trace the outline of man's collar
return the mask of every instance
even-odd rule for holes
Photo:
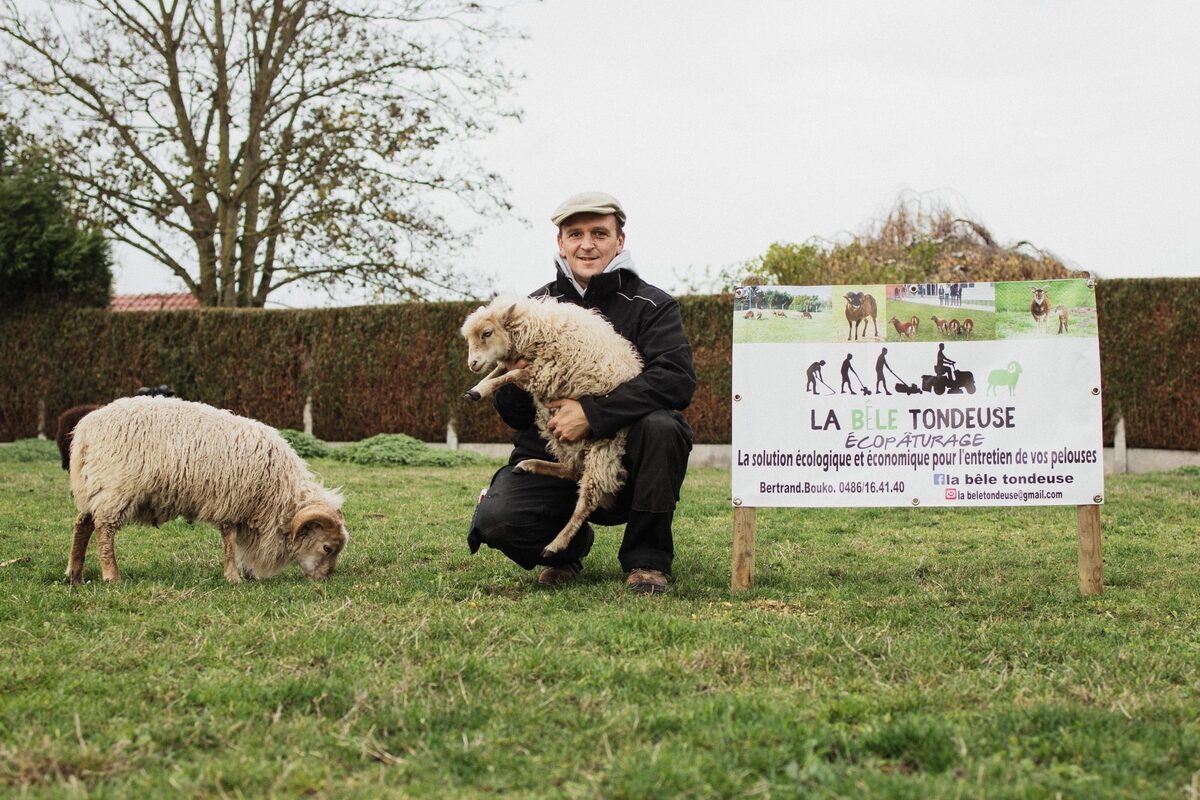
[[[559,273],[556,282],[564,294],[574,295],[580,300],[586,298],[592,300],[608,295],[621,286],[620,270],[636,274],[632,258],[626,250],[613,259],[601,274],[595,276],[590,280],[586,290],[578,282],[565,260],[560,256],[556,256],[555,261]]]

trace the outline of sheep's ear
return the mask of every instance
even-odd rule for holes
[[[504,310],[500,316],[500,321],[502,325],[507,325],[513,317],[516,309],[516,305],[514,302]]]

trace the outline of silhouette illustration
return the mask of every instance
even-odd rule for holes
[[[855,379],[858,383],[863,394],[870,395],[871,393],[867,388],[854,368],[851,363],[853,356],[848,353],[841,366],[841,373],[842,381],[840,389],[840,393],[846,393],[847,386],[851,395],[856,394],[850,379],[850,374],[853,373]]]
[[[988,390],[987,394],[990,395],[1000,386],[1007,386],[1010,397],[1015,395],[1015,391],[1017,383],[1022,371],[1020,364],[1015,361],[1011,361],[1008,365],[1006,369],[999,369],[991,371],[988,378]]]
[[[945,344],[939,342],[934,375],[922,375],[922,390],[940,395],[946,393],[956,394],[966,392],[973,395],[976,390],[973,374],[969,371],[956,369],[956,362],[948,357],[945,352]]]
[[[823,379],[821,369],[826,363],[824,359],[811,364],[806,371],[807,378],[806,391],[810,391],[814,394],[820,394],[817,389],[817,382],[819,382],[828,389],[830,394],[837,394]]]
[[[887,382],[884,372],[885,368],[891,370],[886,360],[887,348],[883,347],[877,359],[876,364],[876,373],[877,379],[874,389],[876,394],[879,393],[881,384],[883,388],[884,395],[892,395],[887,389]]]

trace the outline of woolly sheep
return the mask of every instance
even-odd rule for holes
[[[180,516],[218,525],[225,547],[224,575],[228,581],[270,577],[295,560],[309,579],[327,578],[348,540],[338,492],[323,487],[282,437],[272,427],[199,403],[167,398],[134,397],[117,400],[85,416],[75,428],[70,459],[70,487],[78,512],[67,570],[71,583],[81,583],[84,557],[91,535],[95,530],[104,581],[120,580],[114,549],[115,532],[131,521],[153,524]]]
[[[61,466],[64,471],[69,470],[69,457],[72,438],[74,430],[80,419],[102,406],[97,404],[86,404],[72,407],[63,412],[58,418],[55,438],[61,457]],[[141,387],[134,396],[152,396],[173,397],[177,396],[168,385],[160,385],[156,387]]]
[[[556,462],[527,458],[516,465],[513,472],[545,475],[578,481],[578,502],[570,519],[542,554],[547,557],[562,551],[596,507],[610,508],[627,475],[622,462],[628,430],[620,430],[613,438],[567,442],[557,440],[546,431],[552,413],[545,403],[554,400],[606,394],[642,372],[642,362],[636,350],[600,313],[550,299],[499,299],[469,315],[460,330],[468,343],[468,365],[472,372],[494,369],[465,395],[471,400],[481,400],[505,384],[518,382],[534,397],[536,425]],[[523,358],[529,363],[525,367],[512,369]]]

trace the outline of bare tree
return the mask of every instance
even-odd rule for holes
[[[467,283],[450,258],[471,236],[451,221],[461,206],[477,216],[508,212],[504,182],[470,157],[465,141],[491,132],[500,119],[518,115],[505,105],[512,76],[495,57],[496,39],[512,36],[499,20],[500,10],[463,0],[48,0],[44,13],[24,13],[15,0],[0,0],[0,38],[11,45],[0,88],[45,112],[60,163],[93,221],[105,226],[113,238],[149,255],[169,268],[205,306],[262,306],[272,291],[292,283],[371,287],[390,297],[413,298],[461,290]]]

